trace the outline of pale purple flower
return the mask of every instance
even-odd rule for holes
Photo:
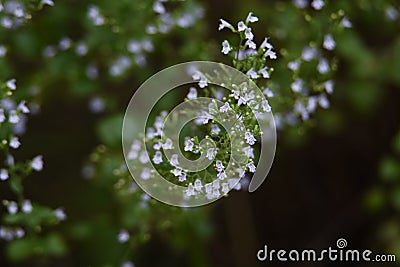
[[[324,58],[321,58],[317,67],[318,72],[322,74],[325,74],[329,72],[330,70],[329,62]]]
[[[241,22],[238,22],[238,30],[239,32],[244,31],[247,27],[243,21],[239,21]]]
[[[6,82],[6,86],[11,90],[16,90],[17,86],[16,85],[16,79],[11,79]]]
[[[333,50],[335,48],[336,44],[335,40],[334,40],[332,35],[330,34],[328,34],[324,36],[323,47],[328,50]]]
[[[328,94],[332,94],[334,90],[334,84],[333,80],[329,80],[324,83],[325,89]]]
[[[215,157],[217,153],[218,149],[219,148],[210,148],[207,150],[207,154],[206,156],[209,160],[213,160]]]
[[[262,75],[263,78],[270,78],[270,76],[267,70],[268,68],[269,67],[265,67],[261,69],[257,72]]]
[[[245,44],[247,46],[251,49],[256,49],[256,43],[251,40],[247,40]]]
[[[10,140],[9,145],[10,147],[14,149],[17,149],[21,144],[19,141],[18,137],[14,137]]]
[[[39,155],[37,156],[32,160],[31,165],[32,169],[34,169],[36,171],[41,171],[43,168],[44,163],[43,162],[42,155]]]
[[[196,99],[198,95],[196,88],[192,87],[189,89],[189,93],[187,94],[187,98],[190,100]]]
[[[141,173],[140,175],[143,180],[149,180],[147,179],[151,178],[151,172],[149,168],[145,167],[146,168],[143,168]]]
[[[247,27],[245,30],[245,38],[249,40],[253,40],[254,36],[254,34],[252,32],[250,27]]]
[[[343,17],[343,19],[341,21],[340,25],[345,28],[352,28],[352,24],[351,22],[347,17]]]
[[[222,19],[220,19],[220,22],[218,30],[221,30],[225,28],[233,29],[233,26],[229,23],[226,21]]]
[[[257,79],[259,76],[256,71],[255,71],[253,67],[251,69],[246,72],[247,76],[251,78],[252,79]]]
[[[245,135],[246,143],[248,143],[250,145],[254,145],[256,141],[256,139],[252,133],[250,132],[246,132]]]
[[[228,54],[232,49],[228,41],[226,40],[225,39],[222,43],[222,51],[220,51],[224,54]]]
[[[12,124],[17,124],[20,120],[20,116],[18,115],[16,110],[12,110],[10,111],[9,112],[9,122]]]
[[[24,200],[22,204],[22,208],[21,209],[23,213],[31,213],[33,208],[30,200]]]
[[[0,172],[0,180],[4,181],[8,179],[9,177],[8,171],[5,169],[1,169]]]
[[[250,172],[254,173],[256,170],[256,166],[255,168],[254,162],[251,161],[251,162],[247,164],[247,166]]]
[[[321,10],[324,5],[324,1],[322,0],[313,0],[311,4],[312,7],[316,10]]]
[[[250,11],[246,19],[246,23],[253,23],[258,21],[258,17],[252,15],[254,14],[251,12]]]
[[[156,152],[153,158],[153,163],[156,164],[160,164],[162,161],[163,163],[162,154],[160,151],[156,151]]]
[[[273,47],[269,42],[269,38],[266,37],[260,46],[260,48],[267,49],[272,49]]]
[[[301,91],[303,88],[303,80],[299,78],[297,79],[291,84],[291,88],[293,92],[297,92],[297,93]]]
[[[126,230],[122,229],[119,233],[117,237],[117,238],[120,243],[125,243],[130,239],[130,235],[129,234]]]

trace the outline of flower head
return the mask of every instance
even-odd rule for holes
[[[42,155],[38,155],[40,156],[37,156],[32,160],[31,165],[32,169],[34,169],[36,171],[41,171],[43,168],[44,163],[43,162]]]
[[[254,14],[251,12],[250,11],[246,19],[246,23],[253,23],[258,21],[258,17],[252,15]]]
[[[222,51],[220,51],[224,54],[228,54],[232,49],[228,41],[226,40],[225,39],[222,43]]]
[[[220,24],[218,30],[221,30],[225,28],[233,29],[233,26],[229,23],[226,21],[222,19],[220,19]]]

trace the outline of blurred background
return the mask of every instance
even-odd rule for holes
[[[274,249],[322,249],[336,245],[336,239],[345,238],[350,249],[369,249],[378,254],[396,254],[400,260],[400,33],[399,2],[386,0],[326,1],[320,10],[316,10],[309,1],[265,1],[259,0],[237,1],[161,1],[164,11],[151,0],[91,1],[54,1],[54,6],[38,1],[1,1],[4,8],[0,13],[0,81],[16,78],[18,87],[12,97],[15,102],[25,99],[31,110],[20,137],[21,147],[13,153],[16,160],[26,160],[38,154],[43,155],[44,171],[32,173],[23,180],[24,197],[39,205],[53,209],[61,206],[67,215],[66,220],[55,221],[35,213],[35,204],[31,215],[12,222],[6,207],[1,209],[2,225],[18,224],[27,229],[24,238],[0,241],[0,266],[134,266],[276,266],[279,262],[257,262],[256,254],[265,244]],[[235,25],[240,20],[244,20],[250,11],[260,18],[252,28],[258,42],[268,35],[278,54],[271,79],[284,90],[290,91],[291,73],[287,66],[288,62],[299,57],[304,47],[320,41],[325,33],[333,33],[337,47],[326,55],[335,67],[330,74],[335,86],[328,109],[320,109],[306,122],[288,123],[278,131],[277,153],[273,166],[264,184],[255,193],[235,192],[209,206],[186,210],[168,206],[154,200],[143,199],[140,189],[131,187],[128,175],[122,171],[121,126],[124,111],[135,89],[151,75],[168,66],[191,60],[230,61],[220,53],[222,41],[230,37],[229,32],[218,31],[219,18],[223,18]],[[0,200],[17,198],[6,181],[1,181]],[[178,91],[165,99],[166,107],[181,102],[187,92]],[[353,26],[338,31],[338,24],[346,16]],[[19,18],[14,4],[20,2],[27,17]],[[301,266],[325,266],[333,263],[321,262],[305,262]],[[304,80],[317,79],[321,74],[315,71],[304,75]],[[129,241],[121,243],[121,234],[129,232]],[[176,20],[172,22],[164,17],[166,12]],[[2,151],[1,162],[5,160],[8,152]]]

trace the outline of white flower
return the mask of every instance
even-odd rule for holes
[[[272,109],[270,105],[269,104],[268,100],[263,100],[262,103],[262,108],[264,112],[271,112]]]
[[[155,12],[160,14],[164,14],[166,12],[165,8],[162,4],[161,1],[156,1],[153,6],[154,13]]]
[[[228,111],[230,108],[230,106],[228,102],[225,102],[224,105],[221,106],[219,110],[220,110],[220,112],[224,113]]]
[[[153,160],[154,164],[160,164],[162,161],[163,163],[162,154],[160,151],[156,151],[155,156],[154,154]]]
[[[317,55],[317,50],[314,48],[308,46],[304,48],[302,52],[302,58],[306,61],[310,61],[316,57]]]
[[[251,12],[250,11],[246,19],[246,23],[253,23],[258,21],[258,17],[253,16],[253,13]]]
[[[343,17],[342,21],[341,21],[340,25],[345,28],[352,28],[352,24],[350,20],[346,17]]]
[[[233,29],[233,26],[229,23],[226,21],[222,19],[220,19],[220,24],[218,29],[221,30],[225,28]]]
[[[250,132],[246,132],[245,135],[246,142],[250,145],[254,145],[256,141],[256,139],[252,133]]]
[[[127,50],[132,53],[135,54],[140,52],[142,47],[141,48],[141,43],[138,41],[132,39],[132,40],[129,41],[127,45]]]
[[[247,168],[248,167],[250,172],[254,173],[256,170],[256,166],[255,168],[254,162],[251,162],[247,164]]]
[[[211,193],[212,192],[212,188],[213,184],[211,183],[209,183],[205,185],[205,190],[207,194]]]
[[[250,158],[254,158],[254,149],[250,146],[248,146],[242,149],[242,150],[245,154],[246,156]]]
[[[238,30],[239,32],[244,31],[247,27],[243,21],[239,21],[241,22],[238,22]]]
[[[325,94],[321,94],[318,99],[318,102],[321,107],[325,109],[329,108],[330,104],[328,99]]]
[[[269,67],[265,67],[261,69],[257,72],[263,76],[263,78],[270,78],[270,76],[267,70],[268,68]]]
[[[275,97],[274,96],[274,95],[273,91],[269,88],[267,87],[263,92],[263,94],[267,96],[269,98]]]
[[[209,160],[213,160],[215,157],[217,153],[218,149],[219,148],[210,148],[207,150],[207,154],[206,156]]]
[[[13,201],[9,201],[7,205],[8,212],[11,214],[16,214],[18,210],[18,206],[16,202]]]
[[[22,209],[21,207],[22,212],[27,213],[31,213],[33,208],[32,207],[31,201],[29,200],[24,200],[22,204]]]
[[[277,53],[272,50],[272,49],[268,49],[265,53],[264,56],[269,57],[271,59],[275,59],[277,58],[276,54]]]
[[[194,143],[192,142],[190,138],[186,138],[188,139],[185,139],[184,146],[184,151],[193,151]]]
[[[306,108],[308,112],[312,113],[316,110],[318,101],[317,97],[313,96],[309,97],[308,100],[307,106]]]
[[[201,191],[203,186],[202,183],[202,181],[198,179],[196,179],[194,183],[194,189],[197,191]]]
[[[66,50],[70,48],[72,43],[71,39],[67,37],[62,37],[64,38],[60,39],[59,44],[60,49],[62,50]]]
[[[15,233],[14,233],[17,238],[21,238],[25,236],[25,231],[23,229],[19,228],[18,227],[15,231]]]
[[[146,151],[142,151],[139,157],[139,161],[143,164],[145,164],[149,162],[149,158],[147,153]]]
[[[321,58],[317,67],[319,73],[324,74],[328,73],[330,70],[329,62],[326,59],[322,58]]]
[[[18,139],[18,137],[14,137],[10,140],[9,145],[10,147],[14,149],[17,149],[21,144]]]
[[[131,261],[127,261],[123,263],[121,267],[135,267],[135,266]]]
[[[255,43],[251,40],[247,40],[245,44],[246,45],[251,49],[256,49],[256,43]]]
[[[239,178],[242,178],[245,174],[245,170],[241,168],[239,168],[235,171],[238,173]]]
[[[20,102],[17,108],[17,109],[21,111],[21,112],[26,114],[30,112],[29,108],[26,106],[26,102],[24,100]]]
[[[182,173],[182,169],[179,167],[175,168],[173,171],[172,169],[172,173],[175,174],[173,175],[177,177],[181,175]]]
[[[294,5],[297,7],[302,9],[306,7],[308,3],[308,0],[294,0]]]
[[[57,208],[57,209],[53,211],[53,213],[58,220],[60,221],[64,221],[66,218],[67,217],[63,209],[61,208]]]
[[[189,94],[188,92],[187,97],[189,100],[196,99],[198,94],[197,95],[197,91],[196,88],[192,87],[189,89]]]
[[[336,42],[334,40],[332,35],[330,34],[328,34],[324,36],[323,47],[328,50],[333,50],[335,48],[336,44]]]
[[[178,154],[174,154],[171,156],[170,165],[175,167],[179,165],[178,156]]]
[[[187,174],[184,172],[183,171],[180,175],[178,180],[181,182],[185,181],[186,179]]]
[[[397,20],[399,17],[399,13],[393,6],[389,6],[385,11],[385,16],[388,20],[393,21]]]
[[[13,124],[17,124],[20,120],[20,119],[19,115],[18,115],[16,110],[13,110],[9,111],[9,122]]]
[[[0,123],[4,122],[5,121],[5,117],[4,110],[2,109],[0,109]]]
[[[167,138],[165,143],[163,145],[163,149],[166,150],[171,150],[173,147],[173,143],[171,139],[169,138]]]
[[[215,165],[218,172],[220,172],[224,170],[225,168],[223,165],[222,161],[221,160],[217,160]]]
[[[207,78],[204,76],[203,75],[200,79],[199,83],[198,83],[200,88],[204,88],[208,85]]]
[[[186,192],[185,190],[185,194],[188,198],[189,197],[196,194],[194,190],[194,188],[192,184],[190,183],[188,186]]]
[[[291,88],[293,92],[300,92],[303,88],[303,80],[299,78],[297,79],[291,84]]]
[[[31,165],[32,169],[34,169],[36,171],[41,171],[43,168],[43,164],[44,164],[43,162],[42,155],[39,155],[37,156],[32,160]]]
[[[324,2],[321,0],[313,0],[311,4],[312,7],[316,10],[321,10],[324,5]]]
[[[300,65],[301,64],[299,60],[295,60],[297,61],[292,61],[287,64],[289,65],[287,65],[289,69],[293,71],[297,71],[299,69]]]
[[[266,37],[260,46],[260,48],[267,49],[272,49],[273,47],[269,42],[269,38]]]
[[[1,169],[0,172],[0,180],[4,181],[8,179],[9,177],[8,171],[5,169]]]
[[[332,94],[334,90],[334,84],[333,80],[329,80],[324,83],[325,89],[328,94]]]
[[[54,6],[54,1],[52,0],[41,0],[41,3],[44,5]]]
[[[214,124],[212,124],[211,132],[216,135],[218,135],[221,131],[221,130],[218,125]]]
[[[254,69],[253,66],[251,69],[246,72],[247,76],[251,78],[252,79],[257,79],[259,75],[257,73]]]
[[[6,84],[7,87],[12,90],[16,90],[17,86],[16,88],[16,79],[11,79],[7,81]]]
[[[249,27],[245,29],[245,38],[249,40],[253,40],[254,36],[252,32],[250,27]]]
[[[127,231],[123,229],[123,230],[120,231],[117,238],[120,243],[125,243],[129,240],[130,236],[128,232]]]
[[[229,191],[229,183],[222,183],[222,187],[221,191],[225,194],[227,194]]]
[[[143,168],[141,173],[140,175],[143,180],[148,180],[151,176],[151,172],[149,168],[145,167],[146,168]]]
[[[226,40],[225,39],[222,43],[222,48],[221,52],[224,54],[228,54],[232,49],[228,41]]]

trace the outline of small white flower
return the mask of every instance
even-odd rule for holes
[[[250,11],[246,19],[246,23],[253,23],[258,21],[258,17],[252,15],[254,14],[251,12]]]
[[[306,7],[307,7],[308,3],[308,0],[294,0],[294,4],[297,8],[301,8],[302,9]]]
[[[225,39],[222,43],[222,48],[221,52],[224,54],[228,54],[232,49],[228,41],[226,40]]]
[[[335,48],[336,44],[335,40],[334,40],[332,35],[330,34],[328,34],[324,36],[323,47],[328,50],[333,50]]]
[[[174,154],[171,156],[170,165],[175,167],[179,165],[178,156],[178,154]]]
[[[195,195],[197,193],[195,193],[193,185],[190,183],[188,186],[186,192],[185,190],[185,195],[188,197]]]
[[[0,180],[4,181],[8,179],[9,177],[8,171],[5,169],[1,169],[0,172]]]
[[[182,169],[179,167],[175,168],[173,171],[172,169],[172,173],[175,174],[173,175],[177,177],[181,175],[182,173]]]
[[[188,92],[187,97],[189,100],[196,99],[198,95],[196,88],[192,87],[189,89],[189,94]]]
[[[52,0],[41,0],[41,3],[44,5],[54,6],[54,1]]]
[[[297,93],[301,91],[303,88],[303,80],[299,78],[297,79],[291,84],[291,88],[293,92],[297,92]]]
[[[329,80],[324,83],[325,89],[328,94],[332,94],[334,90],[334,84],[333,80]]]
[[[13,201],[9,201],[7,205],[8,212],[11,214],[16,214],[18,210],[18,206],[16,202]]]
[[[304,48],[302,52],[302,58],[306,61],[310,61],[316,57],[317,55],[317,50],[315,48],[308,46]]]
[[[165,143],[163,145],[163,149],[166,150],[171,150],[173,147],[173,141],[169,138],[167,138]]]
[[[183,171],[180,175],[178,180],[180,181],[178,182],[184,182],[186,179],[187,174],[184,172]]]
[[[223,170],[217,174],[217,178],[221,180],[225,180],[223,179],[227,178],[227,176],[224,170]]]
[[[352,24],[350,20],[346,17],[343,17],[342,21],[341,21],[340,25],[345,28],[352,28]]]
[[[4,110],[2,109],[0,109],[0,123],[4,122],[5,121],[5,117]]]
[[[160,151],[156,151],[155,156],[154,154],[153,160],[154,164],[160,164],[162,161],[163,163],[162,154]]]
[[[200,79],[199,83],[198,83],[200,88],[204,88],[208,85],[208,81],[206,77],[204,76],[203,75]]]
[[[6,86],[11,90],[16,90],[17,86],[16,88],[16,79],[11,79],[6,82]]]
[[[147,153],[146,151],[142,151],[139,157],[139,161],[143,164],[145,164],[149,162],[149,158]]]
[[[202,183],[202,181],[198,179],[196,179],[194,183],[194,189],[197,191],[201,191],[203,186]]]
[[[246,142],[250,145],[254,145],[256,141],[256,139],[252,133],[250,132],[246,132],[245,135]]]
[[[246,72],[247,76],[251,78],[252,79],[257,79],[259,76],[256,71],[255,71],[253,67],[251,69]]]
[[[190,138],[187,138],[184,143],[184,151],[193,151],[194,144],[191,140]]]
[[[254,162],[251,162],[247,164],[247,168],[248,167],[250,172],[254,173],[256,170],[256,166],[255,168]]]
[[[205,185],[205,190],[207,194],[211,193],[212,192],[212,188],[213,184],[211,183],[209,183]]]
[[[396,21],[399,17],[399,13],[393,6],[389,6],[385,11],[385,17],[390,21]]]
[[[21,207],[22,212],[27,213],[31,213],[33,208],[30,200],[24,200],[22,204],[22,209]]]
[[[212,124],[211,132],[216,135],[218,135],[221,131],[221,130],[218,125],[214,124]]]
[[[130,40],[127,45],[127,50],[132,53],[135,54],[140,52],[142,48],[140,42],[135,40]]]
[[[263,78],[270,78],[270,76],[267,70],[268,68],[269,67],[265,67],[261,69],[257,72],[263,76]]]
[[[121,267],[135,267],[135,266],[131,261],[127,261],[123,263]]]
[[[20,102],[17,108],[19,110],[23,113],[28,114],[30,111],[28,107],[27,108],[26,103],[24,100]]]
[[[328,99],[325,94],[323,94],[319,96],[318,101],[319,105],[323,108],[325,109],[329,108],[330,104]]]
[[[239,178],[242,178],[245,174],[245,170],[241,168],[239,168],[235,171],[238,173]]]
[[[321,10],[324,5],[324,2],[321,0],[313,0],[311,4],[312,7],[316,10]]]
[[[269,38],[266,37],[260,46],[260,48],[267,49],[272,49],[273,47],[269,42]]]
[[[166,12],[165,8],[162,4],[161,1],[156,1],[153,6],[154,13],[155,12],[160,14],[164,14]]]
[[[145,167],[146,168],[143,168],[141,173],[140,175],[143,180],[148,180],[151,176],[151,172],[149,168]]]
[[[318,72],[322,74],[325,74],[329,72],[330,70],[329,62],[326,59],[322,58],[321,58],[317,67]]]
[[[117,238],[120,243],[125,243],[129,240],[130,236],[128,232],[127,231],[123,229],[123,230],[120,231]]]
[[[210,148],[207,150],[207,154],[206,156],[209,160],[213,160],[215,157],[217,153],[218,149],[219,148]]]
[[[61,208],[57,208],[57,209],[53,211],[53,213],[58,220],[60,221],[64,221],[66,218],[67,217],[63,209]]]
[[[238,22],[238,30],[239,32],[244,31],[247,27],[243,21],[239,21],[241,22]]]
[[[297,61],[292,61],[287,64],[289,65],[287,65],[289,69],[293,71],[297,71],[299,69],[300,65],[301,64],[299,60],[295,60]]]
[[[12,110],[10,111],[9,112],[9,122],[13,124],[17,124],[20,120],[20,116],[18,115],[16,110]]]
[[[225,168],[223,165],[222,161],[221,160],[217,160],[215,165],[218,172],[220,172],[224,170]]]
[[[37,156],[32,160],[31,165],[32,169],[34,169],[36,171],[41,171],[43,168],[44,163],[43,162],[42,155],[38,155],[40,156]]]
[[[245,154],[246,156],[250,158],[254,158],[254,149],[250,146],[248,146],[242,149],[242,150]]]
[[[256,49],[256,43],[251,40],[247,40],[245,44],[247,46],[251,49]]]
[[[220,19],[220,24],[218,29],[221,30],[225,28],[233,29],[233,26],[229,23],[226,21],[222,19]]]
[[[272,49],[268,49],[265,53],[264,55],[265,57],[269,57],[271,59],[275,59],[277,58],[276,51],[275,53]]]
[[[25,231],[23,229],[19,228],[18,227],[15,231],[15,233],[14,233],[17,238],[21,238],[25,236]]]
[[[270,105],[269,104],[268,100],[263,100],[262,103],[262,108],[264,112],[271,112],[272,109]]]
[[[230,106],[228,102],[225,102],[224,105],[221,106],[219,110],[220,110],[220,112],[224,113],[228,111],[230,108]]]
[[[225,194],[227,194],[228,193],[230,189],[229,188],[229,183],[222,183],[222,187],[221,191]]]
[[[254,36],[254,34],[252,32],[250,27],[249,27],[245,29],[245,38],[249,40],[253,40]]]
[[[10,140],[9,145],[10,147],[14,149],[17,149],[21,144],[18,139],[18,137],[14,137]]]

